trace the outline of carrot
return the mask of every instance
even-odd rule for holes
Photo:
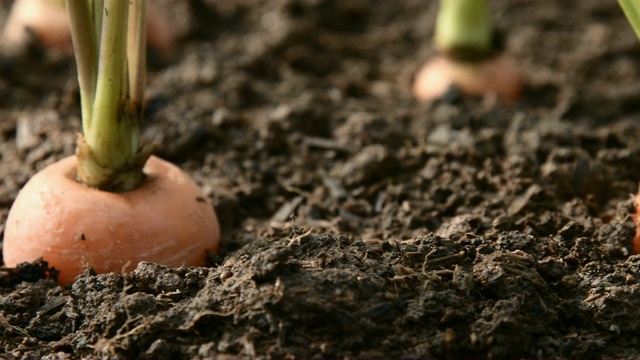
[[[499,55],[486,61],[478,62],[460,62],[448,57],[440,55],[427,62],[417,73],[414,82],[414,96],[420,101],[431,101],[442,97],[452,86],[456,86],[465,94],[472,96],[482,96],[488,94],[494,94],[507,102],[515,102],[520,98],[523,85],[522,77],[518,69],[511,60],[503,55]]]
[[[23,262],[41,258],[60,271],[58,280],[64,284],[72,282],[85,266],[92,267],[97,273],[131,271],[137,263],[144,260],[175,267],[183,265],[201,265],[205,263],[207,251],[217,251],[219,247],[220,228],[212,207],[203,197],[198,187],[187,175],[174,165],[152,156],[144,168],[148,178],[141,186],[129,192],[114,193],[93,189],[75,181],[76,157],[72,156],[51,165],[34,176],[20,192],[13,205],[6,224],[3,250],[5,266],[14,267]]]
[[[18,47],[27,46],[34,36],[36,41],[46,47],[55,48],[63,50],[70,50],[71,46],[71,39],[68,14],[64,9],[64,1],[58,0],[17,0],[12,7],[3,32],[3,41]]]
[[[65,0],[16,0],[11,9],[1,38],[4,42],[18,49],[26,47],[34,40],[42,46],[66,52],[71,50],[71,32],[68,13],[65,9]],[[149,8],[147,15],[147,34],[150,45],[162,55],[168,57],[174,52],[176,39],[176,35],[170,23],[161,12],[153,8]]]
[[[640,39],[640,3],[634,0],[618,0],[619,4],[636,34]],[[632,219],[636,225],[636,233],[633,239],[631,253],[634,254],[640,254],[640,194],[637,194],[634,198],[635,213],[632,215]]]
[[[633,205],[635,209],[635,213],[631,215],[632,220],[636,226],[636,232],[631,245],[631,254],[640,254],[640,193],[634,196]]]
[[[83,132],[78,138],[76,154],[51,165],[32,177],[20,192],[10,210],[5,229],[3,252],[5,266],[12,266],[41,258],[59,271],[59,283],[68,284],[87,266],[99,272],[118,272],[133,269],[139,261],[151,261],[170,266],[185,266],[203,265],[208,251],[217,251],[220,245],[220,227],[212,206],[207,202],[195,183],[177,167],[150,155],[153,147],[139,144],[139,124],[143,113],[142,104],[144,84],[145,0],[104,0],[104,7],[92,8],[95,3],[76,0],[68,0],[67,7],[71,16],[71,26],[80,86]]]
[[[435,30],[435,43],[440,53],[421,67],[416,74],[413,83],[413,94],[418,101],[433,101],[443,96],[452,86],[456,86],[465,94],[472,96],[482,96],[488,94],[493,94],[510,103],[519,100],[523,86],[523,80],[519,70],[512,61],[496,49],[488,4],[483,0],[441,0]]]

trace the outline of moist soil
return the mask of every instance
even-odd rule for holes
[[[505,51],[517,61],[528,83],[520,103],[505,104],[490,96],[471,100],[452,88],[440,101],[420,104],[413,99],[409,88],[416,69],[435,53],[431,41],[437,1],[318,0],[170,2],[164,2],[180,42],[172,58],[150,54],[148,100],[143,137],[159,145],[156,153],[192,174],[216,208],[222,225],[224,246],[205,267],[175,269],[144,262],[128,274],[95,274],[88,270],[66,289],[45,277],[52,272],[42,263],[0,271],[0,355],[12,359],[148,358],[152,359],[321,358],[639,358],[640,352],[640,257],[629,253],[634,233],[632,196],[640,179],[640,44],[614,1],[576,1],[502,0],[492,2],[496,25],[503,33]],[[74,152],[80,113],[75,66],[70,55],[33,47],[25,54],[0,53],[0,207],[2,224],[21,186],[39,169]],[[0,13],[3,22],[10,2],[3,1]]]

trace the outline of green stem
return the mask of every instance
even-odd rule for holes
[[[145,2],[135,1],[131,7],[129,15],[129,33],[127,47],[128,45],[128,68],[131,80],[130,84],[130,96],[131,112],[141,118],[143,109],[144,91],[146,80],[146,71],[145,67],[146,61],[146,6]]]
[[[124,141],[130,120],[128,112],[122,112],[123,104],[128,95],[127,83],[126,44],[121,39],[126,39],[127,31],[128,1],[116,0],[109,1],[105,3],[100,52],[100,57],[98,67],[96,89],[93,105],[94,116],[89,127],[84,134],[86,142],[90,145],[96,161],[104,166],[113,165],[117,167],[123,164],[130,155],[131,151],[128,141]]]
[[[67,0],[67,8],[70,15],[71,29],[82,29],[85,31],[72,31],[72,37],[76,59],[81,97],[81,103],[83,123],[83,131],[86,132],[91,123],[92,115],[92,105],[95,94],[97,66],[98,59],[97,54],[96,30],[92,25],[91,21],[93,14],[88,2],[82,1]]]
[[[104,190],[127,191],[137,187],[144,179],[142,169],[151,152],[149,148],[139,149],[139,125],[142,115],[142,105],[144,82],[145,57],[140,55],[144,50],[144,0],[67,0],[67,5],[70,13],[75,54],[77,58],[82,110],[84,135],[79,135],[77,151],[77,174],[78,180],[89,186]],[[132,18],[129,17],[130,2],[132,7]],[[130,98],[138,105],[132,107]],[[133,97],[130,96],[132,89],[135,93]],[[126,41],[132,33],[132,40]],[[130,69],[136,70],[130,75]]]
[[[618,0],[619,3],[629,22],[632,26],[637,36],[640,38],[640,3],[636,0]]]
[[[89,2],[91,7],[91,13],[93,18],[95,30],[93,34],[97,37],[95,38],[96,43],[100,44],[102,31],[102,22],[104,11],[104,0],[84,0]],[[76,1],[78,0],[70,0],[72,1]]]
[[[439,50],[456,59],[469,61],[482,60],[493,53],[493,31],[490,10],[486,0],[441,0],[436,22],[435,35],[435,43]]]

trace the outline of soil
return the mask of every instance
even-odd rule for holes
[[[181,166],[200,184],[218,212],[224,231],[224,246],[206,267],[173,269],[145,262],[128,274],[94,274],[88,270],[66,289],[45,278],[49,270],[43,263],[0,271],[0,354],[11,359],[149,358],[158,359],[321,358],[639,358],[640,346],[640,257],[629,253],[634,232],[632,194],[638,190],[640,159],[640,44],[614,1],[493,0],[496,26],[504,32],[506,53],[517,61],[527,80],[527,90],[518,104],[504,104],[490,96],[473,100],[452,89],[440,102],[420,104],[410,94],[411,77],[422,63],[435,54],[431,41],[437,2],[420,0],[384,1],[357,0],[193,1],[166,2],[180,40],[178,52],[171,60],[151,55],[145,139],[161,144],[156,154]],[[25,55],[0,53],[0,212],[3,222],[21,186],[39,169],[74,152],[75,133],[81,128],[75,65],[69,55],[34,48]],[[0,19],[4,21],[9,2],[2,1]]]

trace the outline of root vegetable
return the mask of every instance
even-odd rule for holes
[[[68,13],[64,10],[64,1],[48,0],[17,0],[14,4],[6,23],[3,33],[3,40],[11,45],[20,47],[25,46],[34,38],[39,43],[46,47],[55,48],[67,51],[71,51],[71,38]]]
[[[24,48],[33,40],[45,47],[67,52],[72,51],[70,22],[68,14],[64,6],[64,0],[16,0],[11,9],[2,36],[4,42],[14,47]],[[176,40],[176,34],[170,23],[161,11],[152,7],[148,9],[146,33],[150,44],[158,53],[169,58],[174,52]]]
[[[523,86],[523,79],[518,69],[511,60],[499,52],[491,22],[491,14],[486,0],[441,0],[435,30],[435,44],[440,53],[420,68],[413,81],[413,94],[418,101],[432,101],[441,97],[453,86],[458,87],[462,93],[472,96],[482,96],[488,94],[493,94],[510,103],[519,99]]]
[[[633,29],[638,37],[640,39],[640,3],[636,0],[618,0],[619,4]],[[632,254],[640,254],[640,194],[637,194],[634,199],[635,214],[632,215],[632,219],[636,225],[636,233],[633,240],[632,247]]]
[[[635,213],[631,217],[633,221],[636,225],[636,233],[633,239],[631,253],[634,254],[640,254],[640,193],[634,196],[633,205],[635,209]]]
[[[520,98],[523,87],[523,78],[512,60],[502,54],[480,62],[471,62],[457,61],[444,55],[439,55],[427,62],[416,74],[413,84],[413,93],[417,100],[424,101],[432,101],[441,97],[453,86],[458,87],[462,93],[472,96],[482,96],[488,94],[494,94],[506,102],[515,102]]]
[[[72,155],[46,168],[33,177],[20,192],[12,207],[6,223],[3,247],[5,266],[14,267],[20,263],[41,257],[60,272],[58,280],[63,284],[69,284],[87,265],[99,273],[130,271],[141,261],[149,261],[174,267],[204,265],[208,251],[217,251],[220,245],[220,227],[212,207],[204,198],[198,187],[182,170],[167,162],[155,157],[150,158],[144,169],[146,178],[140,187],[127,192],[113,193],[94,189],[78,183],[75,178],[76,157]]]
[[[5,266],[13,266],[41,258],[59,271],[59,282],[68,284],[87,266],[99,272],[119,272],[132,269],[143,260],[171,266],[203,265],[209,251],[217,251],[220,245],[220,227],[213,209],[192,180],[178,168],[155,157],[150,157],[153,146],[140,144],[139,136],[144,104],[146,4],[145,0],[67,0],[66,4],[69,14],[80,87],[83,133],[78,136],[76,155],[62,160],[46,168],[34,176],[19,193],[10,211],[5,228],[3,250]]]

